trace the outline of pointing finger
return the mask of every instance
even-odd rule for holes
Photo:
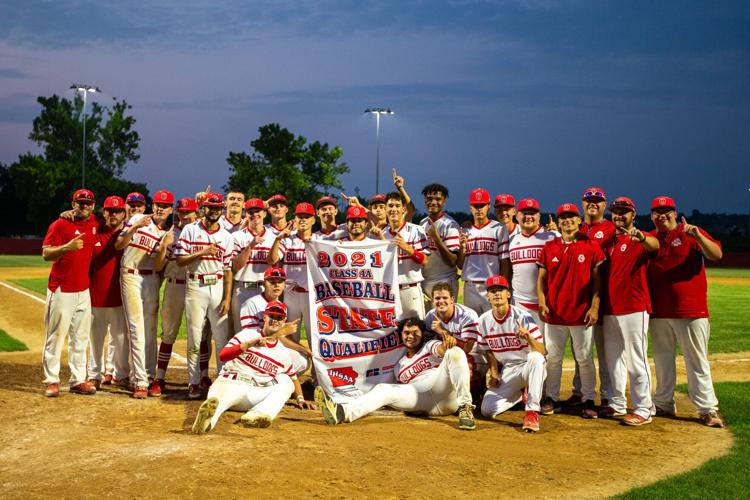
[[[211,185],[209,184],[206,186],[205,193],[210,193],[211,191]]]
[[[393,168],[392,171],[392,175],[394,179],[398,176],[397,172],[395,168]]]
[[[684,216],[685,215],[681,216],[681,221],[683,225],[688,225],[688,224]]]

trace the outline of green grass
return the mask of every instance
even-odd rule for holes
[[[0,267],[50,267],[52,263],[44,261],[40,255],[0,255]]]
[[[711,329],[709,352],[737,352],[750,350],[750,337],[747,333],[747,328],[750,323],[750,285],[709,284],[708,294]]]
[[[22,342],[12,337],[2,330],[0,330],[0,352],[28,351],[28,347]]]
[[[750,278],[750,268],[707,268],[706,270],[708,277],[721,277],[744,278]]]
[[[617,497],[621,499],[660,499],[669,498],[692,499],[730,499],[748,497],[747,471],[750,470],[750,382],[722,382],[714,384],[718,399],[721,403],[721,411],[726,423],[734,436],[735,442],[729,455],[710,460],[700,468],[660,481],[648,486],[637,488]],[[643,464],[647,466],[658,466],[658,464]],[[684,392],[686,387],[682,386],[678,388]]]

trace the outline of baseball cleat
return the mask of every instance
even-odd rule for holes
[[[90,379],[86,382],[95,388],[93,389],[100,390],[101,385],[101,381],[96,379]]]
[[[598,419],[598,414],[594,400],[586,400],[583,404],[583,408],[581,414],[582,417],[586,419]]]
[[[250,410],[241,417],[241,422],[244,427],[257,428],[266,428],[270,426],[273,418],[265,414]]]
[[[148,396],[156,397],[161,396],[165,385],[164,379],[155,379],[150,385],[148,389]]]
[[[559,413],[561,410],[561,406],[559,401],[554,400],[548,396],[542,401],[539,413],[543,415],[551,415],[555,413]]]
[[[83,395],[92,395],[96,393],[96,389],[92,385],[87,382],[83,382],[73,386],[71,386],[69,390],[71,393]]]
[[[622,410],[619,411],[609,406],[607,406],[599,409],[597,413],[599,418],[612,418],[623,417],[628,414],[626,411]]]
[[[459,429],[464,430],[474,430],[476,427],[476,425],[473,413],[473,406],[470,404],[463,404],[459,409],[459,416],[458,425]]]
[[[676,413],[673,411],[667,410],[657,407],[656,408],[655,415],[658,417],[667,417],[667,418],[676,416]]]
[[[203,402],[199,408],[196,418],[192,427],[192,432],[198,435],[206,433],[212,430],[211,421],[218,407],[218,398],[210,398]]]
[[[148,395],[148,388],[146,387],[136,387],[132,393],[132,397],[136,399],[146,399]]]
[[[700,418],[701,422],[706,426],[716,428],[723,428],[724,424],[716,411],[709,411],[709,412],[701,415]]]
[[[188,390],[188,398],[192,400],[202,399],[203,395],[203,394],[201,390],[200,385],[194,384],[190,384]]]
[[[45,394],[45,397],[55,397],[59,396],[59,384],[57,383],[51,383],[46,386]]]
[[[538,432],[540,428],[539,423],[539,414],[535,411],[527,410],[524,417],[522,429],[525,432],[531,433],[532,432]]]
[[[113,375],[111,374],[106,374],[102,382],[102,385],[111,385],[113,381]]]
[[[319,385],[317,386],[314,393],[314,398],[317,405],[321,412],[326,423],[330,425],[335,425],[343,422],[345,417],[343,407],[332,400]]]
[[[622,420],[622,424],[629,426],[639,426],[648,424],[652,422],[652,417],[645,418],[639,415],[635,414],[629,414]]]

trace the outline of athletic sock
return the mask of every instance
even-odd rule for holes
[[[159,347],[157,362],[157,379],[164,379],[168,366],[171,356],[173,345],[165,342],[162,342]]]
[[[202,340],[200,344],[200,355],[199,366],[201,373],[201,377],[208,377],[209,362],[211,354],[211,347],[210,340]]]

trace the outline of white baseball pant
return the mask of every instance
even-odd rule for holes
[[[168,279],[164,287],[163,297],[161,309],[162,329],[162,342],[169,344],[173,344],[176,340],[182,321],[183,314],[185,310],[185,295],[186,285],[183,283],[178,283],[174,280]]]
[[[596,368],[594,363],[592,351],[593,335],[593,327],[579,326],[570,326],[546,324],[547,374],[545,393],[555,401],[559,400],[562,366],[567,338],[571,337],[575,356],[578,361],[582,385],[582,399],[594,401],[596,396]]]
[[[228,409],[247,412],[251,411],[259,413],[274,419],[281,410],[286,402],[294,391],[294,383],[287,375],[279,375],[278,383],[266,386],[254,386],[243,381],[230,379],[219,376],[212,384],[206,398],[218,398],[218,404],[217,409],[211,420],[211,428],[215,427],[221,415]]]
[[[399,286],[399,294],[402,311],[401,318],[416,316],[421,319],[424,319],[426,313],[423,298],[423,293],[421,284],[417,283],[417,284]]]
[[[389,406],[401,411],[423,413],[434,416],[450,415],[465,404],[471,404],[469,368],[465,353],[459,347],[453,347],[446,352],[439,367],[423,378],[411,384],[379,384],[362,396],[343,404],[346,421],[352,422],[385,406]]]
[[[652,318],[650,324],[653,352],[657,381],[657,385],[653,400],[656,407],[671,412],[677,411],[674,396],[676,377],[675,347],[678,342],[683,353],[686,369],[689,397],[701,415],[718,410],[718,402],[714,390],[708,358],[708,344],[710,333],[710,324],[707,318],[676,318],[672,319]]]
[[[604,344],[604,332],[603,325],[596,324],[593,328],[593,338],[597,353],[597,357],[599,380],[599,391],[601,399],[609,399],[612,397],[611,390],[611,384],[606,357],[606,348]],[[573,383],[573,394],[581,395],[581,382],[578,363],[574,353],[575,369]]]
[[[115,307],[92,307],[92,320],[90,338],[88,368],[88,379],[102,380],[105,369],[104,351],[105,341],[109,332],[108,345],[113,346],[113,377],[118,380],[128,377],[129,372],[128,359],[127,325],[122,305]]]
[[[256,296],[262,292],[261,282],[254,283],[250,282],[243,282],[234,280],[233,285],[233,292],[231,304],[233,326],[235,331],[240,331],[241,327],[241,321],[240,321],[242,305],[248,300]]]
[[[217,375],[223,365],[219,358],[219,354],[230,338],[227,315],[220,315],[220,307],[223,296],[223,279],[218,279],[215,283],[210,285],[202,283],[201,279],[187,279],[185,302],[185,307],[187,330],[187,357],[189,384],[194,385],[199,384],[201,379],[200,360],[200,346],[206,318],[210,324],[216,345],[216,353]]]
[[[458,302],[459,285],[458,278],[454,275],[453,277],[442,279],[431,279],[429,280],[425,279],[422,283],[424,304],[425,310],[429,311],[432,307],[432,288],[438,283],[445,282],[450,284],[451,286],[454,301]]]
[[[644,418],[648,418],[655,412],[651,398],[651,375],[647,357],[648,340],[647,336],[649,320],[649,314],[645,311],[622,315],[607,315],[603,316],[604,344],[605,352],[611,384],[609,406],[619,412],[625,412],[627,408],[627,399],[625,393],[626,385],[629,379],[634,413]]]
[[[91,311],[89,290],[72,293],[63,293],[59,286],[55,292],[47,291],[45,314],[45,343],[42,360],[45,384],[60,383],[59,374],[62,351],[66,338],[68,338],[68,362],[70,370],[69,385],[74,386],[86,381],[86,350],[89,338],[91,326]]]
[[[508,410],[522,400],[523,390],[527,387],[527,398],[525,407],[527,411],[539,411],[546,374],[546,361],[543,354],[534,351],[529,354],[526,362],[504,365],[500,374],[500,385],[496,388],[488,387],[481,404],[481,412],[483,416],[492,418]]]
[[[302,321],[298,326],[297,330],[292,336],[295,341],[299,342],[301,337],[301,325],[304,324],[308,346],[311,346],[310,334],[311,330],[310,321],[310,314],[308,300],[308,292],[298,288],[296,292],[293,288],[287,288],[284,293],[284,302],[287,307],[287,321],[293,321],[300,318]]]
[[[123,271],[120,276],[122,301],[128,326],[128,331],[133,379],[131,383],[138,387],[147,387],[149,383],[149,377],[154,378],[156,373],[157,339],[157,327],[159,300],[160,279],[158,275],[152,274],[148,275],[132,274]]]
[[[479,315],[490,310],[491,307],[486,297],[487,293],[485,284],[480,282],[464,281],[464,305],[474,310]]]
[[[537,310],[531,309],[521,304],[515,302],[515,306],[530,314],[535,323],[538,327],[543,339],[544,343],[546,343],[545,332],[546,324],[541,318]]]

